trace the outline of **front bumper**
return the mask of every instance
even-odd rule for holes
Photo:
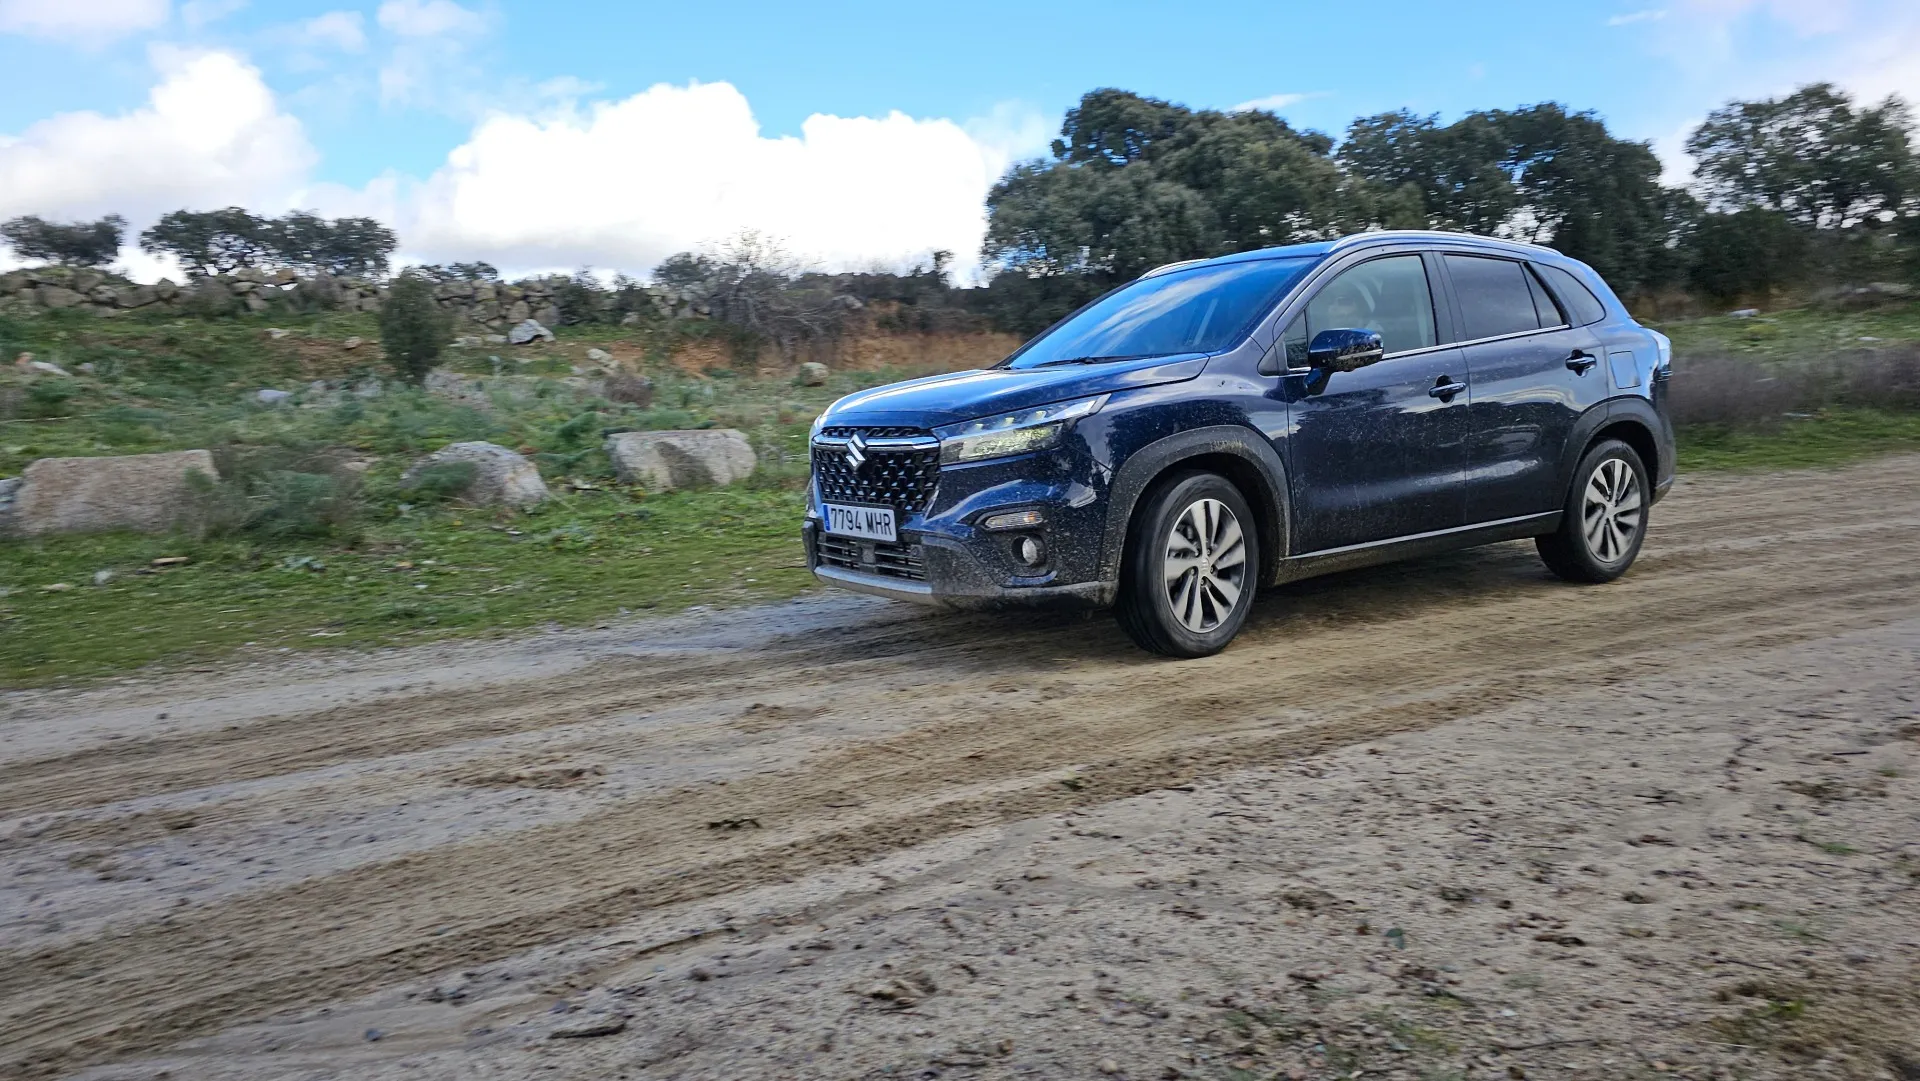
[[[943,608],[963,610],[1028,607],[1104,607],[1114,603],[1115,583],[1097,581],[1063,581],[1057,563],[1040,575],[1009,574],[996,557],[999,538],[988,535],[965,541],[935,533],[902,530],[900,545],[835,544],[830,557],[823,559],[819,521],[810,518],[802,528],[809,567],[820,582],[862,593]],[[858,549],[859,555],[850,559],[845,554],[848,548]],[[988,549],[976,553],[975,544]]]

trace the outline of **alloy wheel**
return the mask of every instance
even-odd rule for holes
[[[1190,632],[1205,633],[1220,625],[1233,611],[1247,583],[1247,547],[1242,527],[1233,512],[1220,500],[1205,497],[1185,507],[1169,532],[1163,559],[1164,581],[1173,616]]]
[[[1590,477],[1583,499],[1583,533],[1592,556],[1604,563],[1616,563],[1627,556],[1643,522],[1643,501],[1636,473],[1627,461],[1611,456],[1602,461]]]

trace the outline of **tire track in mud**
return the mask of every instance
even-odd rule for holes
[[[0,954],[0,1070],[37,1076],[166,1044],[241,1017],[345,995],[601,928],[666,903],[704,898],[893,850],[967,828],[1162,788],[1200,773],[1284,759],[1677,665],[1706,665],[1742,651],[1891,620],[1920,610],[1920,573],[1911,557],[1912,513],[1920,508],[1920,460],[1908,457],[1818,476],[1826,489],[1751,515],[1752,477],[1694,486],[1664,505],[1641,570],[1608,588],[1576,589],[1543,583],[1523,549],[1495,549],[1298,586],[1264,602],[1242,643],[1219,657],[1176,665],[1134,654],[1107,624],[1064,621],[982,642],[977,636],[1013,624],[980,619],[898,625],[682,664],[646,657],[572,675],[563,689],[536,685],[435,704],[403,701],[351,706],[345,732],[337,710],[281,717],[86,761],[73,807],[127,797],[128,781],[152,789],[232,779],[220,759],[241,750],[250,769],[377,756],[496,731],[548,728],[689,695],[720,710],[748,695],[792,695],[796,684],[833,687],[833,710],[901,713],[905,730],[821,753],[774,773],[626,799],[579,821],[503,833],[137,922],[58,948]],[[64,757],[0,772],[0,799],[8,807],[50,787]],[[1030,690],[1033,704],[982,717],[978,703],[1007,695]],[[716,832],[710,822],[754,818],[765,828]],[[881,656],[835,657],[867,643]]]

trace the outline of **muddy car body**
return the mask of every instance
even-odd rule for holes
[[[1471,545],[1535,536],[1548,566],[1571,581],[1608,581],[1630,566],[1645,531],[1648,507],[1673,483],[1673,440],[1664,405],[1671,353],[1666,338],[1638,324],[1592,268],[1542,247],[1446,233],[1380,232],[1162,267],[1081,308],[993,368],[906,381],[845,396],[819,418],[812,434],[813,484],[804,534],[810,567],[825,582],[866,592],[953,607],[1070,603],[1114,606],[1136,642],[1157,652],[1191,657],[1221,649],[1239,628],[1257,588],[1335,570]]]

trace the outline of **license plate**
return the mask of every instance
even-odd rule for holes
[[[895,513],[892,508],[822,504],[823,530],[829,534],[893,542],[897,540]]]

